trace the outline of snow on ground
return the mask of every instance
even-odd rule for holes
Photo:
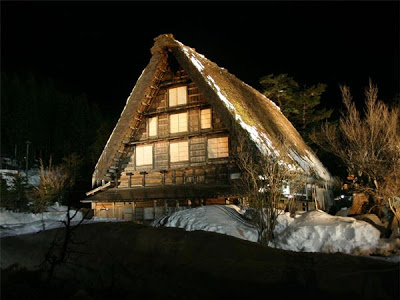
[[[275,231],[276,240],[270,246],[286,250],[310,252],[322,252],[327,253],[340,252],[349,254],[366,255],[373,253],[382,253],[376,250],[390,247],[386,240],[380,239],[380,231],[368,223],[349,217],[333,216],[321,211],[311,211],[309,212],[298,212],[293,219],[287,212],[279,215]],[[199,230],[210,231],[225,234],[256,243],[258,235],[257,230],[247,217],[246,210],[242,209],[235,205],[210,205],[178,211],[154,221],[151,226],[179,227],[189,231]],[[61,206],[56,204],[48,208],[46,212],[38,214],[26,213],[18,213],[4,210],[0,210],[0,237],[32,233],[64,226],[62,222],[66,219],[67,206]],[[94,218],[90,220],[85,220],[82,224],[97,222],[114,222],[123,220]],[[82,213],[78,212],[71,224],[77,224],[82,218]],[[391,261],[400,261],[400,256],[391,257]],[[73,215],[75,211],[71,210],[69,215]]]
[[[221,206],[219,205],[213,205],[209,206],[204,206],[181,211],[176,212],[168,216],[165,216],[160,219],[156,220],[151,224],[154,226],[178,227],[190,231],[199,230],[210,231],[225,234],[255,242],[257,241],[257,232],[252,224],[244,220],[241,216],[241,212],[238,206],[232,205]]]
[[[22,213],[9,211],[4,209],[0,209],[0,237],[12,236],[33,233],[56,228],[65,227],[63,221],[66,221],[68,207],[55,203],[54,205],[47,208],[45,212],[36,214],[32,213]],[[87,224],[97,222],[119,222],[124,221],[111,218],[102,218],[94,217],[89,220],[85,220],[80,224]],[[74,216],[71,221],[71,225],[77,224],[82,220],[83,216],[82,212],[71,209],[69,212],[70,217]]]
[[[67,206],[60,206],[57,202],[54,206],[48,207],[45,212],[36,214],[30,213],[19,213],[1,209],[0,212],[0,237],[32,233],[64,226],[62,222],[66,220],[67,212]],[[77,223],[83,218],[82,212],[77,212],[74,210],[70,210],[70,214],[71,218],[76,212],[75,216],[72,220],[72,224]]]
[[[320,210],[312,211],[298,215],[293,219],[286,213],[278,218],[279,225],[285,220],[289,226],[286,225],[277,236],[277,247],[286,250],[310,252],[326,252],[324,253],[335,252],[352,253],[360,251],[377,248],[380,240],[380,231],[368,223],[349,217],[332,216]]]
[[[271,246],[282,249],[294,251],[315,252],[323,252],[327,253],[336,252],[340,252],[350,254],[367,254],[372,252],[378,247],[382,247],[383,242],[380,238],[380,232],[369,223],[349,217],[332,216],[322,211],[311,211],[309,212],[298,212],[294,218],[290,217],[289,212],[279,215],[277,224],[275,230],[276,240]],[[189,231],[196,230],[212,231],[229,235],[239,238],[251,241],[257,241],[258,234],[256,229],[244,216],[245,211],[234,205],[219,206],[217,205],[204,206],[174,213],[156,220],[151,224],[155,226],[178,227]]]
[[[8,187],[14,187],[14,181],[16,176],[20,176],[24,178],[26,177],[26,172],[24,171],[13,170],[5,169],[0,169],[0,176],[7,181],[6,182],[6,183]],[[28,170],[28,184],[32,186],[38,186],[40,182],[40,173],[39,169],[32,169]]]

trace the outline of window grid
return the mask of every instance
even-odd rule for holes
[[[185,86],[181,86],[179,87],[171,88],[168,90],[169,96],[169,104],[170,108],[172,106],[182,105],[187,103],[187,87]]]
[[[170,161],[172,162],[187,161],[189,160],[188,141],[183,141],[179,142],[171,142],[170,145]]]
[[[170,117],[170,133],[186,132],[188,130],[187,113],[188,112],[184,112],[184,113],[175,114],[171,114]]]
[[[157,136],[158,119],[157,115],[156,117],[149,118],[148,122],[149,126],[149,136]]]
[[[152,145],[145,145],[143,146],[137,146],[136,149],[136,166],[151,165],[152,165],[153,161],[153,149]]]
[[[227,157],[229,156],[228,137],[219,137],[217,138],[209,138],[207,142],[207,146],[208,158],[218,158]]]
[[[201,129],[207,129],[211,128],[211,109],[209,108],[207,109],[203,109],[200,111],[201,119]]]

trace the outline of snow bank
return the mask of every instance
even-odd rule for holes
[[[275,230],[276,238],[275,243],[271,246],[285,250],[311,252],[341,252],[351,254],[373,249],[378,246],[380,239],[380,232],[373,226],[363,221],[359,221],[353,218],[347,217],[332,216],[322,211],[311,211],[309,212],[300,212],[293,218],[287,213],[279,215],[277,224]],[[152,226],[178,227],[189,231],[198,230],[211,231],[229,235],[254,242],[257,241],[258,234],[256,228],[248,221],[244,217],[244,212],[238,207],[234,205],[229,205],[223,206],[214,205],[200,207],[174,213],[153,222]]]
[[[308,212],[299,212],[293,219],[287,212],[278,216],[275,232],[276,240],[270,246],[286,250],[310,252],[339,252],[354,254],[373,252],[377,248],[382,247],[379,230],[366,222],[347,217],[333,216],[321,211],[312,211]],[[246,211],[234,205],[210,205],[179,211],[154,221],[153,226],[179,227],[189,231],[200,230],[215,232],[254,242],[257,242],[258,234],[256,229],[245,216]],[[40,214],[22,213],[0,210],[0,237],[23,234],[32,233],[64,226],[62,222],[66,219],[67,207],[56,204],[48,208],[46,212]],[[115,222],[123,220],[94,218],[90,220],[85,220],[84,224],[95,222]],[[78,212],[71,224],[76,223],[82,219],[82,213]],[[71,210],[69,215],[73,215],[75,211]]]
[[[296,216],[290,224],[277,235],[276,247],[287,250],[310,252],[341,252],[350,254],[359,251],[374,249],[378,246],[380,239],[380,233],[378,229],[363,221],[359,221],[353,218],[347,217],[333,216],[321,211],[312,211]],[[282,224],[282,219],[291,218],[287,213],[278,217],[278,222]]]
[[[67,212],[67,206],[60,206],[57,202],[56,204],[48,208],[46,212],[36,214],[30,213],[18,213],[6,210],[0,210],[0,237],[32,233],[64,226],[62,222],[66,220]],[[76,216],[72,219],[72,223],[76,223],[82,220],[83,216],[81,212],[77,212],[74,210],[70,210],[70,214],[71,218],[76,212]]]
[[[239,238],[251,241],[257,241],[257,231],[252,224],[241,217],[242,211],[240,211],[239,207],[234,205],[226,205],[222,206],[216,205],[211,205],[209,206],[204,206],[177,212],[154,221],[152,225],[157,227],[159,226],[183,228],[188,231],[200,230],[209,231],[230,235]]]
[[[0,169],[0,175],[6,182],[6,183],[9,188],[13,188],[15,184],[14,181],[16,176],[20,176],[24,178],[26,177],[26,173],[25,171],[21,171],[4,169]],[[27,183],[32,186],[38,186],[40,183],[40,170],[38,169],[31,169],[29,170],[28,171],[28,181]]]
[[[5,180],[7,186],[9,187],[13,187],[14,185],[14,180],[15,176],[18,176],[18,171],[16,170],[14,170],[0,169],[0,174],[1,178]]]

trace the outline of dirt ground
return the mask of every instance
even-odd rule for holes
[[[34,234],[1,238],[1,299],[181,299],[252,299],[261,297],[267,299],[399,299],[400,265],[375,259],[340,254],[300,253],[264,247],[258,244],[215,233],[199,231],[188,232],[175,228],[155,228],[128,222],[121,223],[99,223],[80,226],[75,232],[69,247],[67,261],[56,267],[54,275],[50,280],[46,280],[46,272],[38,268],[55,237],[63,238],[64,229],[47,231]],[[58,247],[49,254],[57,254]]]

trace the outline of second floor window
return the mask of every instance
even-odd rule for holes
[[[171,142],[170,145],[170,161],[173,162],[185,161],[189,160],[188,141],[181,141],[177,142]]]
[[[229,156],[228,137],[219,137],[217,138],[209,138],[208,141],[207,146],[208,158],[218,158],[227,157]]]
[[[201,129],[207,129],[211,128],[211,109],[209,108],[207,109],[203,109],[200,111],[201,119]]]
[[[149,132],[149,136],[157,136],[158,119],[157,117],[152,117],[154,118],[149,118],[148,120]]]
[[[168,117],[170,117],[170,133],[175,133],[184,132],[188,131],[188,127],[187,112],[183,112],[185,113],[172,114]]]
[[[187,87],[185,86],[179,86],[181,87],[171,88],[168,90],[169,102],[169,106],[175,106],[185,104],[187,103]]]
[[[136,166],[151,165],[152,165],[153,161],[153,146],[151,145],[144,145],[142,146],[137,146],[136,149]]]

